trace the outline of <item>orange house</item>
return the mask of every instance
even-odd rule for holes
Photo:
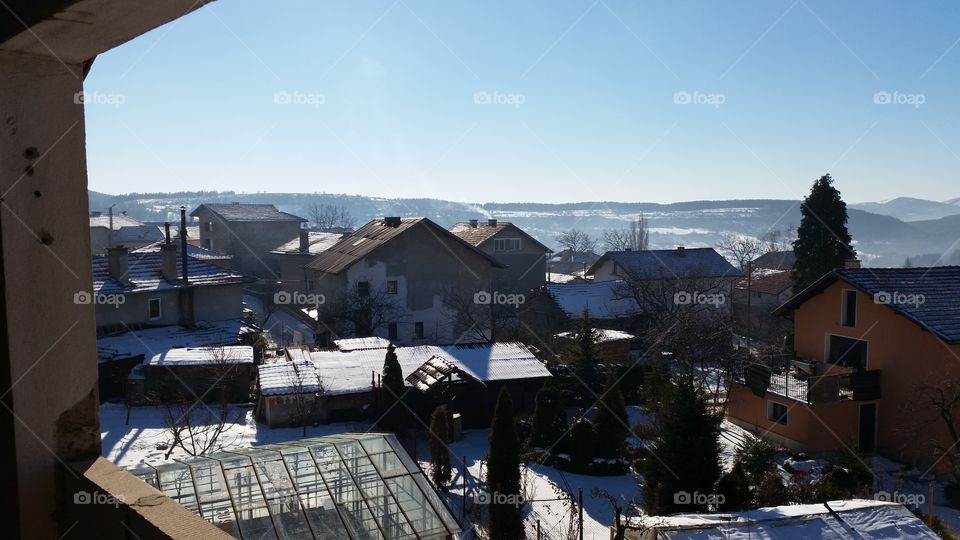
[[[762,361],[747,365],[731,391],[728,410],[730,421],[790,447],[816,453],[853,447],[865,452],[877,452],[918,465],[942,468],[948,465],[941,452],[954,445],[933,398],[943,390],[954,393],[960,378],[960,267],[928,268],[849,268],[833,270],[773,312],[793,317],[795,330],[795,357],[786,362]]]

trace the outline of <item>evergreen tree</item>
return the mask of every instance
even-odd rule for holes
[[[794,293],[798,293],[827,273],[834,269],[843,267],[845,261],[856,256],[847,227],[848,217],[846,204],[841,198],[840,193],[833,185],[833,180],[828,173],[815,182],[809,194],[804,200],[801,206],[802,219],[793,245],[796,258],[794,266]]]
[[[740,511],[753,508],[752,495],[749,482],[743,468],[739,463],[735,463],[731,471],[723,475],[718,482],[717,487],[718,499],[718,510],[723,511]]]
[[[750,485],[759,486],[766,474],[775,470],[776,466],[774,461],[776,454],[774,447],[767,441],[759,437],[748,435],[737,447],[734,460],[735,465],[740,467]]]
[[[430,438],[428,443],[431,455],[431,477],[435,485],[439,487],[445,486],[451,481],[451,467],[449,451],[447,445],[449,438],[448,421],[446,411],[443,406],[438,406],[432,414],[429,429]]]
[[[402,420],[405,416],[404,405],[402,401],[405,391],[402,370],[395,351],[395,347],[391,344],[387,349],[382,376],[381,404],[382,408],[380,422],[386,428],[399,431],[403,426]]]
[[[487,459],[487,487],[489,495],[489,528],[490,538],[496,540],[511,540],[524,537],[524,528],[521,520],[520,469],[520,447],[516,429],[512,401],[508,392],[502,388],[499,394],[489,437],[489,453]]]
[[[596,437],[596,454],[600,457],[610,458],[619,457],[629,431],[628,417],[622,394],[620,390],[615,370],[611,369],[608,374],[607,383],[599,404],[595,423]]]
[[[597,337],[596,332],[593,328],[588,309],[585,308],[575,333],[575,339],[574,372],[579,379],[576,392],[582,399],[591,400],[597,392],[597,354],[596,347]]]
[[[649,514],[658,515],[709,510],[701,505],[689,504],[694,493],[704,496],[714,493],[714,487],[721,473],[720,460],[719,428],[720,418],[709,411],[705,397],[696,390],[693,379],[688,374],[677,377],[670,389],[660,417],[656,437],[644,462],[645,479],[644,490],[644,505]]]
[[[581,472],[592,462],[594,455],[595,432],[592,423],[585,418],[580,418],[573,425],[570,432],[570,455],[571,465],[574,471]]]
[[[535,399],[535,406],[528,446],[532,448],[552,449],[551,452],[556,453],[564,450],[563,439],[567,431],[567,422],[566,415],[560,394],[552,377],[548,378],[537,393]]]

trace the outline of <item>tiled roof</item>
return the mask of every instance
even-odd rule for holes
[[[790,289],[793,285],[792,271],[786,270],[772,270],[764,268],[757,268],[752,272],[753,277],[749,285],[751,292],[757,292],[765,294],[778,295]],[[738,289],[746,290],[748,285],[746,278],[742,278],[736,285]]]
[[[467,222],[459,222],[452,226],[449,231],[473,246],[479,246],[500,232],[509,228],[513,228],[529,241],[533,242],[545,251],[552,251],[518,227],[509,222],[496,221],[496,225],[490,225],[489,222],[479,221],[475,227]]]
[[[200,260],[229,260],[234,257],[231,255],[188,244],[187,249],[188,257],[194,258]],[[163,242],[161,241],[131,251],[131,253],[159,253]]]
[[[839,279],[874,297],[877,302],[886,304],[892,309],[949,343],[960,343],[960,266],[945,266],[941,267],[837,269],[827,274],[781,306],[773,313],[780,314],[788,313]]]
[[[339,233],[308,231],[308,253],[311,255],[317,255],[325,251],[335,245],[345,234]],[[301,254],[300,247],[300,241],[299,236],[273,249],[270,253],[279,254]]]
[[[198,347],[172,348],[158,353],[145,359],[143,364],[153,366],[170,366],[231,364],[254,363],[253,347],[249,346],[222,346],[220,347]]]
[[[118,213],[112,216],[113,226],[113,230],[118,230],[123,227],[134,227],[143,226],[144,223],[125,214]],[[110,221],[111,219],[109,215],[89,216],[89,225],[91,228],[98,227],[110,228]]]
[[[190,217],[197,217],[201,208],[207,208],[219,216],[226,221],[263,221],[268,222],[287,221],[306,222],[307,220],[295,215],[279,211],[273,204],[234,204],[203,204],[199,207],[190,213]]]
[[[478,254],[487,260],[495,267],[503,267],[500,263],[488,255],[449,232],[427,218],[419,217],[415,218],[402,218],[396,226],[386,225],[386,218],[380,218],[371,221],[353,233],[345,236],[341,240],[308,263],[306,267],[315,270],[334,274],[338,274],[378,248],[419,224],[429,227],[439,239],[448,238],[460,243],[466,248]]]
[[[562,311],[572,318],[580,318],[585,308],[589,309],[591,318],[600,319],[612,319],[622,317],[634,316],[640,313],[641,309],[634,299],[628,296],[625,283],[621,281],[610,281],[594,282],[587,282],[563,284],[556,284],[550,283],[546,285],[547,291]]]
[[[127,274],[125,282],[118,281],[110,276],[108,255],[92,257],[93,273],[93,292],[97,294],[126,294],[182,288],[183,284],[179,280],[172,283],[163,278],[161,273],[162,263],[161,252],[129,253]],[[245,283],[253,280],[242,275],[188,255],[188,270],[190,286],[208,286]],[[179,277],[181,269],[179,249],[176,254],[176,270]]]
[[[633,279],[644,280],[714,278],[734,278],[744,276],[741,272],[735,268],[723,257],[712,248],[686,248],[682,249],[619,251],[606,252],[590,269],[587,275],[591,275],[608,260],[612,260],[616,265],[628,273]]]
[[[760,256],[752,262],[752,268],[764,268],[780,270],[792,270],[796,259],[794,251],[789,251],[773,251]]]

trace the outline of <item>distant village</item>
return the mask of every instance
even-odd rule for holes
[[[601,526],[616,538],[655,538],[649,534],[693,526],[682,519],[650,518],[680,512],[751,511],[764,505],[807,504],[804,520],[844,520],[817,503],[837,499],[859,500],[879,488],[870,476],[887,475],[883,503],[913,503],[927,495],[927,478],[952,478],[960,458],[951,446],[959,442],[936,412],[952,411],[936,385],[960,357],[960,268],[864,268],[853,254],[799,285],[794,230],[757,239],[732,235],[715,246],[650,249],[644,216],[597,240],[577,230],[556,231],[556,245],[545,245],[510,221],[470,219],[445,228],[425,217],[381,216],[357,227],[341,208],[312,208],[312,219],[281,211],[271,204],[212,203],[181,211],[179,223],[142,223],[123,214],[90,213],[94,287],[74,300],[95,304],[101,402],[163,409],[171,447],[202,444],[192,456],[222,450],[230,407],[248,406],[261,431],[354,423],[394,433],[404,452],[431,462],[430,480],[447,498],[436,514],[450,513],[456,525],[438,527],[439,538],[493,519],[471,494],[479,485],[469,469],[440,456],[472,430],[494,430],[505,405],[524,458],[556,469],[600,479],[591,496],[608,505],[616,520]],[[850,514],[882,514],[904,527],[923,527],[920,504],[890,507],[859,503],[848,507]],[[685,444],[716,448],[700,467],[690,448],[672,448],[663,430],[671,428],[696,431]],[[605,490],[602,478],[643,474],[642,498]],[[648,463],[660,452],[678,453],[696,478]],[[537,510],[527,510],[520,525],[530,538],[569,537],[542,532]],[[567,513],[574,529],[584,530],[582,488],[579,501],[571,491]],[[715,422],[701,425],[675,400],[700,402]],[[167,493],[156,464],[142,464],[133,472]],[[681,399],[670,385],[680,378],[695,392]],[[949,480],[940,487],[940,497],[954,497]],[[493,434],[487,454],[476,459],[496,460]],[[228,531],[240,517],[219,524]],[[845,453],[865,458],[832,459]],[[835,479],[841,469],[852,478]]]

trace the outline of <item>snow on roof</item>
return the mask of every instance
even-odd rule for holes
[[[596,343],[601,343],[610,341],[625,340],[633,339],[635,336],[626,332],[608,329],[592,328],[597,335]],[[568,332],[557,333],[555,337],[571,339],[575,337],[575,332]]]
[[[346,234],[328,232],[308,231],[308,254],[315,255],[322,253],[337,243]],[[297,237],[275,248],[271,253],[278,254],[299,254],[303,253],[300,249],[300,239]]]
[[[634,299],[626,296],[625,282],[617,281],[588,282],[564,284],[547,284],[546,289],[557,304],[568,316],[575,318],[581,318],[585,308],[589,308],[591,317],[597,319],[609,319],[632,316],[640,313],[640,308]]]
[[[136,227],[143,226],[144,223],[123,213],[113,214],[112,221],[112,229],[118,230],[124,227]],[[109,215],[103,215],[102,213],[98,215],[91,215],[89,218],[89,227],[99,227],[110,228],[111,218]]]
[[[204,203],[190,213],[190,217],[199,217],[201,208],[205,208],[217,214],[226,221],[258,221],[269,222],[286,221],[307,222],[304,218],[280,211],[272,204],[248,204],[232,203],[228,204],[216,203]]]
[[[373,336],[375,337],[353,338],[334,340],[334,343],[340,351],[368,350],[371,349],[385,349],[390,345],[390,341],[384,338]]]
[[[812,504],[769,507],[740,513],[720,514],[683,514],[671,516],[649,516],[631,520],[631,526],[646,529],[656,528],[659,533],[658,538],[712,539],[717,538],[755,538],[778,539],[819,538],[857,539],[864,538],[897,538],[934,539],[939,537],[903,505],[873,500],[854,499],[843,501],[831,501],[825,504]]]
[[[567,283],[579,281],[582,281],[582,277],[577,275],[560,273],[554,272],[547,272],[547,282],[554,283]]]
[[[459,379],[459,374],[462,373],[455,362],[438,356],[429,359],[405,378],[405,381],[422,392],[427,391],[435,385],[449,376]]]
[[[192,330],[179,326],[169,326],[130,331],[115,335],[97,338],[98,359],[100,362],[132,358],[139,356],[150,357],[158,353],[181,347],[197,347],[239,344],[240,336],[246,333],[259,331],[258,329],[240,320],[226,320],[213,322],[199,322],[197,328]]]
[[[160,251],[154,252],[128,252],[128,267],[125,281],[121,282],[111,277],[109,269],[109,256],[96,256],[92,258],[93,282],[93,291],[98,294],[111,294],[120,293],[125,294],[182,288],[184,284],[179,281],[171,282],[163,278],[161,273],[162,257]],[[252,280],[241,274],[227,270],[214,264],[200,260],[187,254],[190,286],[208,286],[245,283]],[[180,251],[176,250],[176,267],[178,274],[181,270]]]
[[[263,395],[277,395],[299,393],[315,393],[321,391],[321,386],[317,376],[317,370],[311,362],[303,361],[280,361],[262,364],[258,368],[260,390]]]
[[[219,364],[245,364],[254,362],[253,348],[249,346],[216,346],[214,347],[197,347],[175,348],[160,352],[144,360],[143,364],[153,366],[212,365]]]
[[[744,276],[723,257],[712,248],[685,248],[653,250],[611,251],[606,253],[588,270],[588,274],[593,274],[608,260],[612,260],[617,267],[621,268],[634,279],[643,280],[648,279],[659,280],[664,279],[713,278],[735,278]]]
[[[229,260],[234,257],[231,255],[211,250],[190,244],[187,244],[187,256],[193,258],[200,260]],[[165,241],[159,241],[154,243],[131,251],[131,253],[159,253]],[[178,254],[181,247],[177,244],[177,248]]]

